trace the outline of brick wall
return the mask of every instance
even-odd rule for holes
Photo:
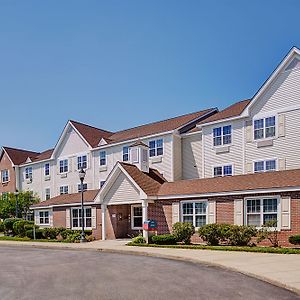
[[[9,171],[9,173],[10,179],[8,183],[2,183],[0,177],[0,194],[4,193],[5,192],[15,192],[16,190],[16,178],[15,171],[9,158],[7,154],[4,151],[4,153],[1,160],[0,161],[0,171],[3,170],[8,169]]]

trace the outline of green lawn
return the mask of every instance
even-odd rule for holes
[[[235,246],[217,246],[195,245],[167,245],[145,244],[136,244],[131,242],[126,245],[130,246],[149,247],[165,248],[184,249],[189,249],[208,250],[229,251],[234,251],[253,252],[266,253],[287,254],[300,254],[300,249],[284,248],[263,247]]]
[[[57,240],[40,239],[33,240],[27,237],[20,237],[4,236],[0,236],[0,242],[1,240],[10,241],[26,241],[31,242],[29,241],[34,242],[62,242]]]

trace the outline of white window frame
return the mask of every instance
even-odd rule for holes
[[[77,170],[86,169],[88,168],[88,155],[86,154],[81,154],[83,155],[78,155],[77,158]]]
[[[266,115],[262,116],[256,116],[253,120],[253,124],[252,122],[253,128],[253,140],[256,141],[268,140],[272,140],[276,138],[277,138],[278,130],[278,115]],[[274,117],[275,119],[275,124],[274,126],[275,132],[274,136],[266,137],[266,119],[271,118]],[[255,138],[255,121],[260,121],[258,120],[263,120],[263,128],[260,129],[263,129],[263,137],[261,138]]]
[[[92,228],[92,207],[88,206],[86,207],[84,207],[84,219],[85,227],[84,225],[85,230],[91,230]],[[81,207],[73,207],[71,210],[71,228],[74,230],[81,230],[82,228],[82,226],[75,227],[74,225],[73,227],[73,211],[76,210],[78,211],[77,214],[78,225],[80,225],[81,217],[80,215],[79,217],[79,212],[80,210],[81,212]],[[91,210],[91,216],[89,217],[91,220],[91,226],[86,226],[86,218],[87,220],[86,214],[86,210],[89,209]]]
[[[106,181],[104,180],[100,180],[100,186],[99,184],[100,190],[102,188]]]
[[[33,168],[31,167],[26,167],[25,170],[25,179],[32,179],[33,177]],[[30,169],[30,173],[29,171]]]
[[[149,155],[150,159],[152,157],[160,157],[164,155],[164,140],[163,138],[159,138],[157,139],[151,140],[148,142],[149,150]],[[160,142],[161,140],[162,146],[160,147],[158,147],[158,142]],[[162,149],[162,153],[160,154],[158,154],[158,149]],[[151,148],[151,143],[154,143],[154,147]],[[154,155],[151,155],[151,151],[153,151],[154,149]]]
[[[48,210],[39,210],[38,221],[39,219],[39,224],[42,225],[50,225],[50,211]],[[46,218],[45,213],[49,214],[48,215]],[[44,221],[42,222],[41,223],[41,218]],[[48,222],[44,222],[46,221],[47,218],[48,220]],[[42,217],[41,215],[42,213]]]
[[[87,191],[88,189],[88,184],[87,183],[83,183],[83,191]],[[77,190],[79,194],[81,191],[81,184],[80,182],[77,186]]]
[[[233,131],[232,124],[227,124],[229,125],[226,125],[215,127],[212,129],[212,133],[213,147],[219,147],[232,145]],[[221,135],[217,136],[214,136],[214,132],[216,129],[220,129],[221,131]],[[224,134],[224,128],[230,126],[230,134]],[[215,145],[215,139],[218,138],[216,137],[221,138],[221,144],[217,145]],[[228,136],[230,136],[230,143],[224,143],[224,138]]]
[[[253,161],[253,172],[256,173],[260,173],[271,172],[278,171],[278,159],[276,158],[270,158],[272,159],[267,159],[257,160]],[[267,161],[275,161],[275,169],[270,170],[266,170],[266,165]],[[263,163],[263,170],[261,171],[255,171],[255,164],[261,162]]]
[[[50,176],[50,163],[45,163],[44,166],[44,176],[47,176],[45,177]],[[48,169],[46,168],[47,164],[49,166]],[[48,175],[46,171],[48,170]]]
[[[234,174],[234,164],[230,163],[226,163],[228,164],[216,165],[215,164],[212,168],[212,177],[216,178],[220,177],[224,177],[233,176]],[[224,175],[224,168],[226,167],[230,166],[231,166],[232,170],[232,174],[230,175]],[[217,168],[219,168],[217,167],[222,168],[222,175],[218,176],[215,176],[214,173],[214,169]]]
[[[182,223],[185,215],[183,213],[183,205],[187,203],[192,203],[193,205],[193,213],[191,214],[186,214],[186,216],[192,216],[193,218],[193,226],[197,229],[200,227],[196,227],[196,216],[204,216],[205,214],[206,220],[205,226],[207,223],[208,225],[208,201],[204,199],[202,201],[202,199],[200,200],[191,200],[181,201],[180,204],[180,220]],[[195,203],[205,203],[206,207],[206,213],[204,214],[195,214]]]
[[[8,183],[10,181],[10,177],[9,170],[7,169],[3,169],[5,170],[1,170],[1,182],[4,183]]]
[[[131,205],[131,229],[134,230],[142,230],[143,228],[143,213],[142,206],[141,204],[137,204],[135,205]],[[142,219],[142,227],[134,227],[134,220],[135,218],[139,218],[141,217]],[[140,216],[135,216],[134,213],[134,208],[137,208],[135,207],[140,207],[142,211],[142,215]]]
[[[107,164],[107,154],[105,150],[101,150],[99,153],[99,165],[102,166],[106,166]],[[101,157],[101,153],[103,154],[104,152],[104,156],[106,157],[102,158]],[[105,163],[102,163],[102,161],[103,159]]]
[[[129,156],[130,151],[128,150],[130,150],[129,146],[123,146],[122,151],[122,158],[123,162],[128,162],[130,159],[130,154]],[[127,159],[124,159],[125,156],[127,156]],[[125,151],[126,150],[128,151]]]
[[[48,188],[45,188],[45,200],[47,200],[51,198],[51,191],[50,187],[46,187]],[[46,197],[49,195],[49,198]],[[49,190],[49,194],[48,192]]]
[[[263,207],[263,199],[277,199],[277,226],[273,228],[270,228],[270,230],[275,229],[275,228],[280,231],[281,227],[281,198],[279,195],[276,195],[272,196],[266,196],[248,197],[244,198],[244,224],[247,225],[248,223],[247,203],[248,200],[260,200],[260,213],[259,211],[260,217],[260,226],[255,227],[258,229],[261,229],[263,224],[263,214],[264,216]]]
[[[59,172],[60,174],[64,174],[69,172],[69,160],[67,159],[63,159],[59,160]],[[62,165],[61,167],[61,163],[62,161]]]
[[[59,187],[59,191],[60,195],[69,194],[69,186],[67,185],[63,185]],[[66,194],[65,189],[67,189],[67,193]],[[60,191],[63,190],[63,192]]]

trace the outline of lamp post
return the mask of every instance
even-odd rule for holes
[[[14,192],[16,200],[16,204],[15,213],[17,219],[18,217],[18,197],[19,193],[17,189],[15,193]]]
[[[81,170],[79,172],[79,176],[81,184],[81,218],[82,230],[81,234],[80,243],[82,243],[86,242],[85,234],[84,229],[84,205],[83,200],[84,200],[83,182],[86,174],[83,168],[81,168]]]

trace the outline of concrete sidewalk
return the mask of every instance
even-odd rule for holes
[[[129,240],[109,240],[107,241],[96,241],[84,244],[51,243],[33,242],[0,241],[0,245],[19,246],[28,246],[42,248],[81,249],[86,249],[111,252],[127,253],[131,254],[153,256],[215,265],[246,274],[294,291],[300,294],[300,255],[292,254],[271,254],[261,253],[239,252],[203,250],[181,249],[155,248],[125,246]]]

